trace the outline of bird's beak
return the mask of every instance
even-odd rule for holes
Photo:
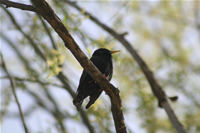
[[[112,54],[120,52],[120,50],[116,50],[118,51],[111,51],[111,55]]]

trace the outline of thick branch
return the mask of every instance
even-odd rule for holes
[[[24,116],[22,111],[21,106],[18,99],[15,89],[15,85],[13,81],[11,76],[8,71],[3,58],[3,56],[1,53],[2,66],[7,74],[7,75],[9,78],[11,86],[12,91],[16,102],[18,107],[18,109],[20,113],[20,116],[22,117],[20,117],[22,121],[25,132],[28,133],[28,129],[25,122]]]
[[[44,17],[47,21],[54,29],[57,32],[64,42],[66,47],[70,50],[75,57],[84,68],[97,82],[105,91],[109,96],[111,100],[112,104],[112,110],[113,116],[115,123],[116,131],[121,133],[126,132],[126,128],[124,122],[124,118],[122,112],[121,105],[121,101],[119,95],[119,90],[109,83],[100,72],[94,65],[85,55],[81,50],[70,34],[66,28],[62,23],[58,17],[54,12],[50,6],[43,0],[33,0],[35,1],[31,1],[35,4],[37,11],[37,13]]]

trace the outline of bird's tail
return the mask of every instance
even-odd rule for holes
[[[75,97],[73,101],[73,103],[76,107],[78,111],[80,111],[82,103],[83,103],[83,100],[81,100],[77,97]]]
[[[88,104],[86,105],[86,109],[88,109],[93,103],[94,105],[94,103],[98,98],[102,92],[102,90],[98,91],[100,90],[97,91],[90,96],[90,100]]]

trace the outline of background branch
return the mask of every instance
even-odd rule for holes
[[[15,86],[11,76],[8,71],[5,63],[3,57],[2,53],[0,53],[1,57],[1,62],[2,60],[1,64],[7,75],[10,81],[12,92],[14,96],[15,100],[17,104],[18,109],[20,114],[20,117],[22,121],[24,129],[26,133],[30,133],[28,131],[28,129],[26,125],[24,117],[23,112],[21,108],[21,106],[18,99],[15,89]]]
[[[11,7],[23,10],[31,11],[35,12],[37,10],[31,5],[27,5],[15,2],[7,0],[0,0],[0,4],[2,4],[6,5],[6,9],[7,8]]]
[[[26,82],[39,83],[39,84],[47,86],[48,85],[57,87],[61,88],[65,88],[66,87],[55,83],[45,82],[41,81],[37,79],[33,79],[23,78],[17,77],[13,77],[14,80],[22,82]],[[0,79],[9,79],[9,77],[7,76],[3,77],[0,77]]]

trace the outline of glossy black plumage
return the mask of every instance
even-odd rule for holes
[[[84,69],[80,79],[79,84],[76,95],[73,101],[73,103],[77,108],[77,110],[80,110],[82,104],[84,99],[89,96],[90,96],[90,100],[88,104],[86,105],[86,109],[87,109],[95,102],[102,92],[102,90],[95,80],[93,80],[91,76],[85,71]],[[109,81],[111,80],[113,72],[112,55],[110,54],[115,53],[120,51],[110,51],[104,48],[99,48],[101,49],[97,49],[93,54],[91,59],[90,59],[93,63],[100,71]]]

